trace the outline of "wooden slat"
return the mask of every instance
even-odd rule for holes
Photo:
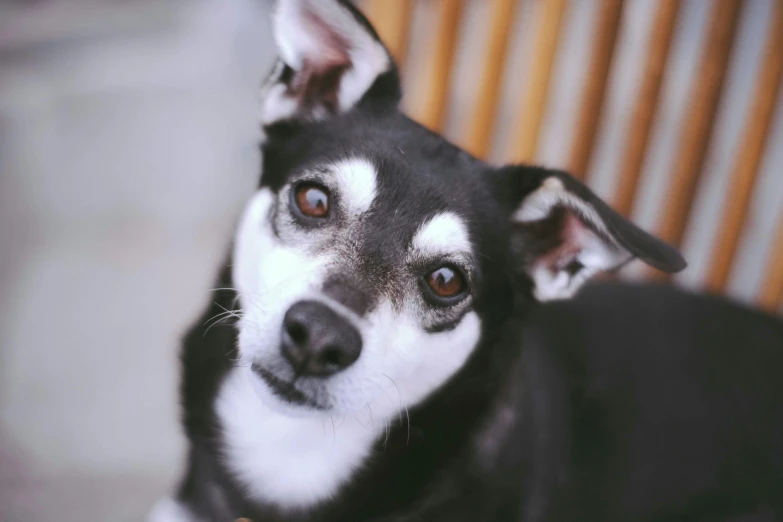
[[[658,104],[660,90],[673,37],[678,12],[681,4],[680,0],[660,0],[650,36],[642,82],[627,132],[627,141],[620,165],[620,176],[614,202],[615,210],[626,216],[631,213],[635,200],[638,183],[645,157],[655,112]]]
[[[600,0],[600,8],[590,62],[586,79],[586,83],[580,103],[575,135],[570,158],[570,170],[573,175],[580,178],[584,177],[589,165],[599,122],[602,111],[606,87],[620,24],[624,0]]]
[[[517,0],[492,0],[489,36],[484,61],[484,68],[476,104],[466,145],[467,149],[475,155],[482,158],[486,157],[491,141],[498,101],[505,65],[512,25],[515,19]]]
[[[430,74],[423,89],[426,94],[424,98],[424,104],[418,112],[418,120],[424,125],[435,131],[440,132],[444,125],[453,60],[460,22],[464,6],[462,0],[438,0],[438,21],[432,46],[432,61],[429,67]]]
[[[368,17],[397,64],[399,69],[403,69],[407,55],[411,23],[411,17],[413,6],[413,0],[371,0],[367,9]]]
[[[714,0],[713,7],[702,58],[682,124],[683,129],[679,139],[679,149],[676,155],[670,187],[665,200],[665,207],[658,233],[661,238],[676,246],[680,245],[682,240],[704,161],[722,91],[723,83],[738,22],[742,0]]]
[[[774,246],[758,301],[760,306],[771,311],[775,311],[783,305],[783,222],[781,222]]]
[[[518,118],[519,126],[513,142],[514,150],[512,156],[515,161],[530,163],[535,161],[543,116],[547,104],[550,87],[551,74],[557,51],[562,23],[566,9],[566,0],[544,0],[536,5],[539,9],[535,24],[536,30],[534,49],[530,69],[526,75],[527,84],[525,88]]]
[[[724,290],[730,274],[735,253],[744,225],[760,163],[763,155],[783,76],[783,0],[776,0],[770,23],[765,51],[758,75],[750,109],[743,130],[738,153],[725,198],[724,211],[720,219],[720,231],[713,251],[711,268],[707,280],[707,288],[715,293]]]

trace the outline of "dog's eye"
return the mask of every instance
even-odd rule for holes
[[[311,183],[302,183],[295,188],[295,201],[300,211],[307,216],[317,218],[323,218],[328,216],[329,212],[329,195],[327,189],[318,185]]]
[[[425,278],[427,284],[434,294],[439,297],[448,299],[455,297],[461,294],[465,291],[465,283],[461,274],[455,269],[449,266],[442,266],[429,273]]]

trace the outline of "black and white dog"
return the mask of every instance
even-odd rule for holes
[[[490,167],[405,117],[397,107],[401,93],[397,69],[367,20],[345,0],[279,0],[273,23],[280,59],[264,89],[262,117],[265,134],[261,186],[246,208],[218,286],[213,302],[184,340],[184,425],[190,442],[188,470],[174,498],[160,502],[149,518],[154,521],[411,521],[658,521],[783,520],[783,322],[715,299],[687,295],[664,287],[592,286],[567,302],[590,276],[637,259],[672,273],[686,266],[678,252],[628,222],[567,173],[528,166]],[[235,320],[233,327],[206,329],[205,321],[225,312]]]

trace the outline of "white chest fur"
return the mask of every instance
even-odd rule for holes
[[[258,379],[248,368],[237,368],[226,378],[217,399],[216,410],[223,429],[225,442],[224,455],[229,468],[246,488],[249,494],[258,501],[272,503],[284,508],[305,508],[334,496],[367,457],[374,442],[383,431],[383,426],[373,424],[369,418],[364,422],[350,415],[344,418],[314,417],[295,418],[278,413],[264,404],[254,388],[252,379]]]

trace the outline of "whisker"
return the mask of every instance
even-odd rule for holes
[[[369,406],[369,403],[365,403],[368,408],[370,412],[370,419],[371,421],[369,425],[366,425],[360,418],[358,414],[353,415],[353,418],[364,428],[369,430],[370,428],[374,429],[374,426],[372,416],[372,411]]]
[[[203,334],[204,337],[211,328],[222,322],[230,317],[233,317],[239,320],[242,316],[241,312],[236,311],[227,309],[218,303],[214,303],[219,307],[224,310],[224,311],[213,316],[204,323],[204,327],[205,326],[212,321],[211,324],[208,325]]]
[[[239,317],[239,316],[235,310],[230,310],[224,307],[218,303],[215,303],[216,305],[225,311],[225,312],[236,316]]]
[[[402,411],[404,410],[406,414],[407,422],[407,434],[406,447],[409,443],[410,437],[410,417],[409,412],[407,406],[402,405],[401,394],[399,388],[395,381],[390,377],[384,373],[383,375],[389,379],[394,385],[397,391],[400,409],[399,410],[399,423],[402,424]]]
[[[370,418],[372,430],[374,431],[374,418],[372,410],[369,403],[367,403],[367,406],[370,413]]]
[[[219,324],[225,320],[230,316],[225,316],[223,317],[219,317],[214,321],[205,329],[203,333],[204,338],[211,328]]]
[[[216,319],[218,320],[228,315],[228,313],[226,312],[221,312],[214,315],[205,321],[201,326],[205,326],[212,321]]]
[[[407,430],[406,447],[409,445],[411,428],[410,417],[409,412],[407,406],[404,406],[405,411],[407,420]]]

